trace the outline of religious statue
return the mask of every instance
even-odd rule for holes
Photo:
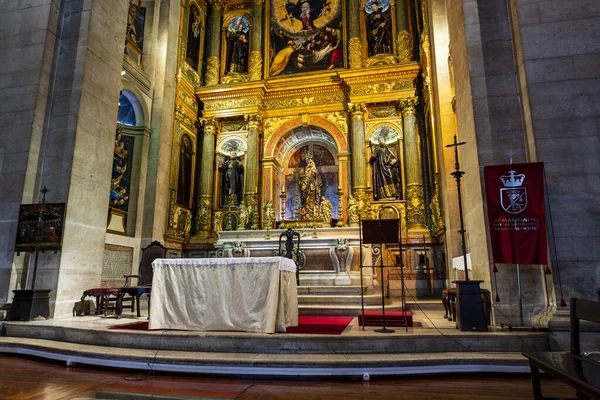
[[[380,54],[392,54],[392,26],[389,11],[389,6],[383,11],[378,1],[375,0],[370,4],[371,12],[366,7],[367,15],[367,28],[368,50],[368,55],[370,57]]]
[[[300,212],[302,217],[305,219],[310,219],[314,217],[314,215],[317,200],[321,195],[322,182],[319,173],[318,169],[313,159],[312,153],[305,151],[302,157],[305,159],[306,164],[300,175],[298,184],[301,197],[301,201],[302,207]]]
[[[110,206],[127,210],[129,195],[128,191],[129,187],[129,183],[127,177],[129,171],[127,167],[128,152],[119,129],[115,141],[115,147],[113,157],[113,167],[111,183],[110,198]]]
[[[264,217],[264,221],[263,219],[264,226],[267,230],[272,228],[273,223],[275,219],[275,213],[273,207],[272,200],[268,200],[263,206],[263,210],[265,214]]]
[[[371,155],[369,162],[372,166],[372,179],[374,191],[374,200],[380,200],[393,197],[398,197],[399,191],[398,187],[399,183],[398,158],[395,155],[386,145],[385,137],[381,135],[378,140],[379,145]]]
[[[348,197],[347,213],[348,217],[348,224],[352,226],[358,224],[359,218],[358,205],[356,200],[354,196],[350,194]]]
[[[236,230],[245,230],[248,222],[249,216],[249,211],[243,201],[238,205],[237,216],[237,226]]]
[[[330,201],[324,196],[321,197],[320,208],[320,214],[321,218],[325,224],[329,224],[331,223],[332,213],[332,205]]]
[[[248,50],[249,42],[247,33],[248,33],[247,22],[245,25],[243,17],[238,17],[239,19],[234,20],[230,26],[227,34],[228,48],[227,55],[226,72],[235,73],[242,73],[247,72]]]
[[[244,168],[241,161],[236,157],[236,153],[232,152],[230,157],[223,162],[220,163],[218,167],[222,174],[222,192],[225,198],[231,195],[235,195],[236,201],[239,205],[242,201],[242,196],[243,176]]]

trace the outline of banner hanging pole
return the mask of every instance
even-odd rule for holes
[[[523,307],[522,288],[521,283],[520,264],[516,264],[517,266],[517,278],[518,288],[519,304],[520,316],[521,326],[524,326]]]

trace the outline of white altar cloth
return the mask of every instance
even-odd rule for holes
[[[296,267],[292,260],[281,257],[250,257],[244,258],[168,259],[157,259],[152,264],[154,269],[149,318],[149,329],[241,331],[266,333],[285,332],[287,326],[298,326],[297,284],[295,275]]]

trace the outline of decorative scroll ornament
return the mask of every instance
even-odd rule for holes
[[[336,111],[335,112],[321,113],[315,115],[318,116],[330,122],[342,132],[347,135],[348,129],[348,122],[346,113],[342,112]]]
[[[259,230],[259,215],[258,198],[258,194],[254,193],[245,193],[244,196],[244,202],[248,210],[248,217],[247,226],[249,226],[251,230]]]
[[[207,237],[211,230],[211,217],[212,212],[211,201],[210,197],[202,197],[198,199],[198,206],[195,223],[195,228],[196,232],[203,232]]]
[[[211,56],[207,58],[206,81],[207,86],[213,85],[217,85],[219,82],[219,58],[216,56]]]
[[[355,188],[353,196],[355,201],[357,212],[361,219],[368,219],[372,217],[371,204],[371,191],[367,189],[363,188]],[[349,202],[349,209],[350,207],[350,200]]]
[[[383,66],[388,65],[392,65],[397,64],[396,59],[393,55],[383,54],[379,54],[377,55],[369,58],[364,61],[364,66],[366,67]]]
[[[424,204],[423,186],[419,184],[409,184],[406,188],[407,209],[406,213],[407,221],[408,228],[424,225],[426,218]]]
[[[195,124],[194,120],[187,115],[181,104],[177,104],[176,109],[176,120],[177,120],[193,132],[195,131]]]
[[[186,105],[195,113],[197,113],[198,109],[198,105],[196,101],[193,97],[182,91],[179,94],[179,99]]]
[[[434,232],[437,234],[442,234],[445,230],[445,226],[444,221],[441,215],[441,208],[440,204],[439,191],[437,186],[437,182],[436,182],[430,205],[434,226]]]
[[[243,108],[247,107],[256,106],[259,104],[259,100],[253,96],[249,98],[245,98],[225,100],[213,101],[208,101],[203,104],[205,105],[204,109],[208,111],[238,108]]]
[[[413,84],[412,80],[401,80],[403,81],[391,82],[383,82],[371,84],[365,84],[353,86],[351,87],[350,91],[352,95],[362,95],[382,93],[387,93],[396,91],[400,91],[413,89]]]
[[[350,69],[359,69],[363,67],[362,53],[361,46],[361,42],[359,38],[354,37],[349,39],[348,45],[349,57],[349,63]]]
[[[228,73],[228,74],[221,77],[221,84],[232,84],[241,83],[249,81],[249,77],[248,74],[240,73]]]
[[[281,126],[292,120],[296,118],[296,116],[291,116],[287,117],[281,117],[265,118],[263,122],[263,127],[264,133],[263,135],[265,143]]]
[[[395,117],[397,116],[396,111],[394,107],[383,107],[379,108],[375,108],[369,109],[369,116],[375,118],[380,118]]]
[[[268,101],[264,104],[266,109],[271,109],[292,108],[304,106],[312,106],[324,104],[330,104],[342,102],[344,98],[343,94],[339,93],[333,94],[329,93],[320,95],[308,96],[294,98],[280,99]]]
[[[401,30],[397,35],[396,46],[397,56],[400,63],[408,62],[412,62],[412,55],[411,36],[409,32],[405,30]]]
[[[192,216],[191,218],[191,213],[189,210],[178,207],[177,206],[175,212],[174,225],[174,229],[177,235],[181,237],[187,238],[190,236],[191,224]]]
[[[248,75],[250,81],[262,80],[262,74],[263,64],[261,52],[255,50],[250,52],[249,59]]]

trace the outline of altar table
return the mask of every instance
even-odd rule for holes
[[[149,318],[149,329],[240,331],[268,333],[285,332],[287,326],[298,326],[297,286],[295,273],[296,267],[292,260],[281,257],[250,257],[244,258],[168,259],[157,259],[152,264],[154,269]]]

